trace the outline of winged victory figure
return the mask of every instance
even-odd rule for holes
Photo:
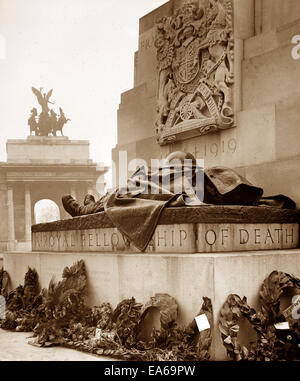
[[[49,111],[48,103],[53,104],[54,104],[54,102],[50,102],[49,98],[52,96],[53,90],[52,88],[46,95],[46,93],[42,94],[41,92],[42,88],[39,90],[33,87],[32,86],[32,90],[33,92],[36,96],[40,105],[41,105],[42,111],[48,113]]]

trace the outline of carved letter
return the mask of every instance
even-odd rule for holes
[[[99,240],[99,235],[97,232],[96,237],[96,245],[97,247],[101,246],[100,239]]]
[[[89,234],[89,247],[90,247],[94,246],[92,242],[93,236],[93,234]]]
[[[286,242],[288,245],[288,238],[291,238],[291,244],[295,243],[294,242],[293,237],[294,239],[293,230],[294,229],[291,229],[291,233],[289,235],[288,233],[288,229],[284,229],[286,230]]]
[[[186,240],[187,236],[187,234],[185,230],[180,230],[180,247],[182,247],[182,241]]]
[[[215,244],[217,237],[215,232],[213,231],[215,230],[208,230],[205,235],[205,237],[206,243],[210,245],[211,246]],[[209,233],[212,233],[213,235],[213,240],[210,240],[209,242],[208,237]]]
[[[112,247],[117,247],[119,243],[119,237],[117,233],[113,233],[111,236],[111,243]]]
[[[159,234],[159,229],[157,232],[157,245],[159,248],[160,244],[160,240],[164,240],[164,244],[165,248],[167,246],[166,235],[166,234],[168,232],[164,231],[164,234],[162,238]]]
[[[44,247],[46,248],[47,247],[48,235],[46,232],[41,234],[44,234]]]
[[[54,238],[51,234],[49,241],[51,247],[53,247],[55,243]]]
[[[149,251],[154,252],[155,252],[155,243],[153,238],[152,238],[149,243],[147,248],[148,248]]]
[[[60,245],[60,243],[61,235],[58,231],[57,234],[57,238],[59,247]]]
[[[172,229],[171,234],[172,239],[171,237],[172,244],[172,247],[174,247],[174,232]]]
[[[228,238],[228,235],[223,234],[226,233],[228,233],[228,229],[223,229],[221,230],[222,234],[222,245],[224,245],[224,242],[225,238]]]
[[[107,247],[110,245],[108,244],[110,243],[106,242],[106,233],[104,233],[104,246]]]
[[[63,235],[64,239],[64,244],[67,249],[69,245],[68,246],[67,235],[69,233],[67,233]]]
[[[255,233],[255,244],[260,244],[260,242],[258,242],[258,239],[261,237],[259,233],[260,233],[260,229],[254,229]]]
[[[82,246],[85,247],[85,234],[82,234],[81,237]]]
[[[240,229],[240,244],[247,244],[249,240],[249,233],[248,231],[244,229]],[[245,234],[242,234],[244,233],[245,233]],[[246,234],[246,238],[245,235]]]
[[[270,229],[267,229],[267,234],[265,242],[266,245],[268,238],[272,240],[271,241],[274,245],[274,241],[271,234]]]
[[[283,229],[275,229],[275,232],[277,232],[278,245],[282,240],[282,235],[280,237],[280,231],[282,234],[283,231]]]

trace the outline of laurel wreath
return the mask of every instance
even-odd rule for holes
[[[247,319],[254,329],[258,337],[261,333],[261,319],[254,309],[249,306],[246,298],[241,299],[238,295],[229,295],[220,312],[219,325],[219,330],[220,330],[223,343],[227,351],[228,356],[233,360],[239,361],[248,359],[254,355],[253,349],[241,345],[238,340],[238,334],[240,330],[240,327],[238,323],[241,318]]]
[[[177,326],[178,306],[175,299],[167,294],[156,294],[144,306],[136,302],[134,298],[126,299],[119,303],[114,311],[107,302],[92,308],[85,305],[84,296],[87,296],[87,276],[84,262],[80,261],[69,268],[65,268],[63,272],[62,281],[57,283],[51,280],[48,288],[39,292],[39,286],[38,275],[35,270],[29,269],[25,276],[25,284],[10,292],[7,298],[7,311],[6,318],[0,325],[4,329],[29,332],[33,330],[35,339],[29,343],[39,347],[59,345],[99,355],[105,355],[124,360],[165,361],[198,360],[208,360],[210,356],[210,350],[212,339],[212,332],[211,328],[200,333],[194,320],[187,328]],[[140,342],[139,335],[141,321],[151,307],[157,308],[160,312],[161,329],[154,332],[151,343]],[[210,299],[205,298],[200,314],[205,313],[212,327],[212,307]]]
[[[241,299],[238,295],[229,295],[220,312],[219,324],[219,328],[224,346],[230,359],[238,361],[243,360],[275,360],[284,358],[287,359],[289,355],[291,346],[287,345],[278,338],[274,324],[284,319],[280,307],[280,298],[286,288],[293,288],[300,289],[300,280],[294,276],[283,272],[274,271],[263,282],[259,295],[261,307],[259,313],[249,306],[246,298]],[[238,338],[240,327],[238,323],[241,318],[246,318],[251,324],[257,335],[257,339],[255,343],[250,343],[250,348],[240,345]],[[295,330],[296,336],[298,333],[297,326]]]
[[[25,277],[25,284],[10,293],[7,299],[7,317],[1,328],[30,331],[35,327],[39,346],[58,344],[100,355],[109,355],[119,359],[153,361],[209,360],[212,337],[213,316],[211,300],[205,297],[199,315],[206,314],[211,328],[200,333],[194,320],[186,327],[179,327],[176,323],[178,306],[174,298],[166,294],[156,294],[143,306],[135,302],[133,298],[122,301],[113,312],[108,302],[92,309],[87,307],[76,296],[74,290],[86,288],[86,277],[84,263],[81,261],[63,272],[63,281],[56,284],[50,282],[48,293],[38,294],[38,277],[36,271],[29,269]],[[300,332],[297,321],[290,325],[290,331],[286,337],[295,338],[289,342],[279,336],[274,324],[284,320],[280,305],[280,298],[286,288],[300,289],[300,279],[287,273],[274,271],[264,281],[259,292],[260,308],[258,312],[249,306],[246,299],[234,294],[229,295],[220,312],[219,327],[223,343],[231,360],[254,360],[258,361],[298,359]],[[140,324],[150,307],[155,307],[160,311],[161,329],[154,332],[153,339],[149,344],[139,341]],[[247,319],[256,333],[256,339],[246,347],[239,342],[240,319]],[[53,317],[48,320],[47,309],[51,300],[53,301],[52,311]],[[66,307],[73,311],[76,306],[78,314],[61,314]],[[101,330],[100,338],[95,338],[95,329]],[[62,305],[55,302],[62,299]],[[72,292],[73,298],[66,297]],[[51,295],[56,298],[49,299]]]
[[[261,288],[259,295],[262,313],[265,318],[264,324],[268,325],[273,324],[279,321],[282,317],[282,313],[280,307],[280,298],[286,288],[291,288],[300,289],[300,279],[292,275],[282,272],[274,271],[265,279]]]

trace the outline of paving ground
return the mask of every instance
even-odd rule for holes
[[[94,355],[84,353],[74,350],[61,347],[40,348],[27,344],[28,339],[26,339],[32,335],[29,333],[7,331],[0,329],[0,361],[114,361],[113,359],[105,357],[94,356]]]

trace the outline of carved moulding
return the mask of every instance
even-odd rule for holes
[[[234,123],[232,92],[234,77],[233,61],[234,61],[233,49],[232,0],[189,0],[184,2],[180,8],[175,10],[172,16],[164,17],[156,22],[155,45],[157,50],[158,72],[158,85],[156,135],[159,144],[170,144],[177,140],[181,140],[233,127]]]

